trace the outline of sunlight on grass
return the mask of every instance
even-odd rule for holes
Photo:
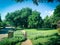
[[[42,44],[44,44],[49,41],[50,38],[55,37],[53,38],[57,37],[53,35],[56,33],[57,33],[57,29],[53,30],[43,30],[31,29],[24,29],[27,33],[27,38],[32,40],[33,45],[41,43]],[[23,37],[21,30],[18,30],[14,32],[14,36],[17,37]]]
[[[24,29],[27,33],[27,35],[29,39],[32,38],[38,37],[41,36],[39,37],[44,36],[48,36],[52,35],[58,31],[56,30],[43,30],[31,29]],[[21,30],[18,30],[14,32],[14,36],[15,35],[19,36],[22,35]]]

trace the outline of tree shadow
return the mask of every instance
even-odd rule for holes
[[[14,28],[4,28],[0,30],[0,34],[7,34],[9,30],[12,30],[13,32]]]
[[[37,30],[55,30],[52,28],[37,28]]]

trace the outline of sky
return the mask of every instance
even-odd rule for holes
[[[34,4],[33,3],[31,0],[29,1],[25,1],[21,3],[18,3],[13,0],[0,0],[0,12],[2,20],[4,20],[7,13],[10,12],[8,13],[13,12],[17,10],[21,10],[23,8],[29,7],[30,8],[34,11],[35,10],[41,13],[40,17],[41,16],[43,18],[45,18],[47,15],[50,16],[53,14],[54,10],[59,3],[60,5],[60,3],[56,2],[52,3],[39,3],[39,5],[38,6]]]

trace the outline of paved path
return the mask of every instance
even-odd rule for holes
[[[0,32],[0,42],[3,38],[8,37],[8,32],[9,30],[13,30],[13,28],[3,28],[5,29],[1,29]]]
[[[8,36],[8,34],[0,34],[0,41],[4,38]]]
[[[21,43],[21,45],[32,45],[32,44],[31,40],[27,39],[27,40]]]

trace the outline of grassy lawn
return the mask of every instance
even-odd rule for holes
[[[34,38],[40,36],[50,36],[57,32],[57,30],[43,30],[31,29],[23,29],[27,32],[27,36],[30,40],[30,38]],[[18,30],[14,32],[14,36],[21,36],[22,35],[21,30]]]
[[[47,45],[47,42],[50,40],[48,39],[55,38],[56,38],[55,33],[57,33],[57,29],[53,30],[43,30],[31,29],[24,29],[27,33],[27,38],[31,40],[33,45],[39,45],[44,44],[42,45]],[[0,45],[21,45],[21,41],[22,43],[25,39],[21,31],[22,30],[16,30],[15,32],[14,30],[14,34],[13,38],[6,38],[0,42]],[[3,44],[3,42],[4,42],[4,43]],[[7,42],[8,42],[8,43],[7,44]]]
[[[31,29],[24,29],[27,33],[27,38],[32,40],[33,45],[38,45],[38,43],[46,44],[44,43],[47,42],[48,42],[50,38],[55,37],[57,37],[53,35],[58,32],[57,31],[56,29],[54,30],[43,30]],[[14,32],[14,36],[17,37],[22,37],[22,35],[21,30],[18,30]]]

